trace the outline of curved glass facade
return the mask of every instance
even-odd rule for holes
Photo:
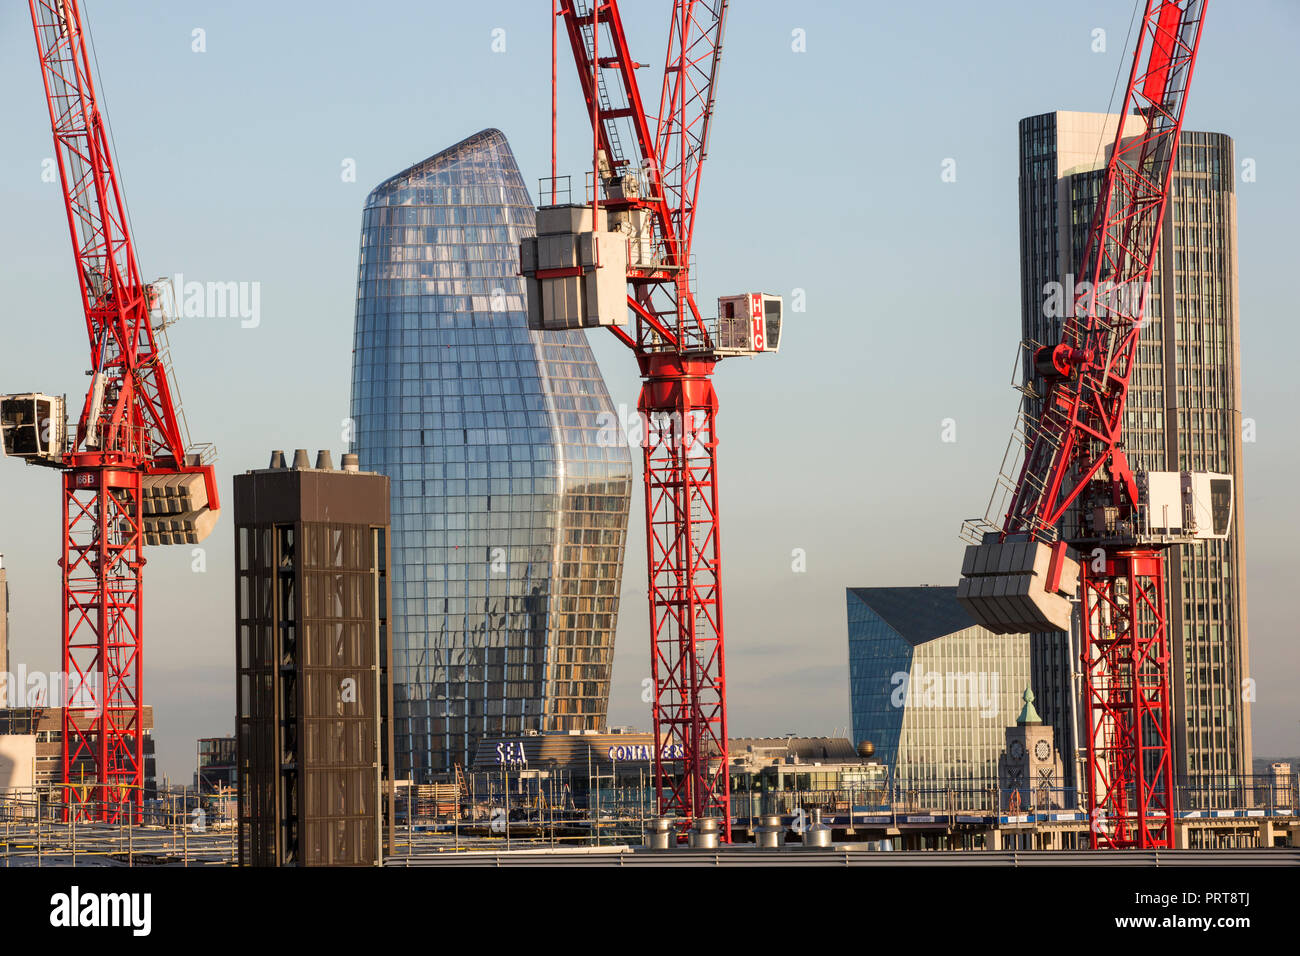
[[[391,478],[395,749],[398,775],[422,783],[469,761],[480,735],[605,728],[633,468],[628,447],[609,443],[613,406],[583,332],[534,332],[527,330],[523,283],[518,274],[518,241],[534,232],[535,210],[504,135],[487,129],[383,182],[367,198],[362,227],[352,386],[353,447],[363,467]]]

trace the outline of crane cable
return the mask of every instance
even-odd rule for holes
[[[116,145],[111,119],[111,113],[108,109],[103,74],[98,58],[87,8],[83,6],[84,33],[88,41],[94,65],[95,74],[97,109],[108,133],[111,153],[110,159],[119,183],[119,199],[133,245],[136,241],[136,235],[127,200],[128,193],[122,172],[117,166],[116,159],[120,155]]]
[[[1110,114],[1113,107],[1119,80],[1123,73],[1125,59],[1121,58],[1117,66],[1113,83],[1106,110],[1106,115]],[[1127,52],[1139,8],[1143,0],[1135,0],[1122,50]],[[1100,152],[1107,139],[1103,128],[1098,138],[1098,143],[1094,154],[1093,167],[1096,168],[1100,157]],[[1114,349],[1108,349],[1107,361],[1103,373],[1103,383],[1108,376],[1114,356]],[[1122,139],[1126,116],[1120,116],[1117,125],[1116,140]],[[1108,333],[1114,333],[1117,329],[1107,320],[1106,325]],[[1104,235],[1100,239],[1103,249],[1108,237]],[[1095,307],[1096,289],[1092,289],[1091,293]],[[1103,175],[1101,185],[1108,185]],[[1104,198],[1099,196],[1099,201],[1104,202]],[[1086,268],[1088,263],[1081,263]],[[1104,253],[1093,250],[1097,254]],[[1077,302],[1075,309],[1077,318]]]
[[[1124,61],[1122,57],[1117,66],[1111,92],[1108,99],[1106,114],[1110,113],[1113,106],[1118,83],[1124,69]],[[1123,51],[1127,52],[1138,10],[1143,0],[1135,0],[1124,44]],[[1104,131],[1099,135],[1098,142],[1094,155],[1094,165],[1098,162],[1101,150],[1107,140]],[[1124,118],[1120,117],[1120,132],[1122,132]]]

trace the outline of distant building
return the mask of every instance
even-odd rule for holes
[[[733,738],[728,741],[731,769],[731,806],[735,816],[755,817],[767,813],[785,813],[818,806],[830,810],[849,806],[878,805],[886,802],[890,780],[889,768],[875,757],[871,748],[856,746],[846,738],[789,736],[769,738]]]
[[[956,587],[848,588],[847,592],[850,699],[854,739],[873,744],[878,760],[889,768],[895,788],[923,790],[945,788],[981,790],[981,799],[996,783],[1007,728],[1014,725],[1022,704],[1021,693],[1029,683],[1030,655],[1028,635],[997,635],[976,624],[956,599]]]
[[[237,738],[233,735],[219,737],[199,738],[197,742],[198,763],[196,773],[196,788],[202,793],[235,788],[238,779],[237,766]]]
[[[1024,705],[1014,725],[1005,731],[1005,750],[999,762],[999,787],[1003,810],[1024,811],[1072,807],[1078,803],[1065,789],[1062,761],[1054,745],[1052,728],[1044,723],[1034,707],[1032,690],[1026,689],[1023,695]]]
[[[280,452],[273,453],[270,468],[235,476],[237,735],[239,853],[240,865],[375,865],[381,862],[385,817],[392,822],[390,660],[388,639],[389,481],[382,475],[360,472],[354,455],[344,455],[341,470],[334,470],[329,452],[320,452],[314,469],[301,449],[287,468]]]
[[[64,752],[62,709],[57,707],[24,707],[0,708],[0,741],[10,737],[28,738],[32,760],[29,784],[14,782],[12,786],[33,786],[40,791],[59,787],[62,782]],[[152,705],[143,704],[143,737],[141,747],[144,758],[144,800],[153,800],[157,795],[155,745],[152,734],[154,723]],[[95,767],[87,758],[72,763],[70,780],[74,786],[82,779],[94,781]],[[28,745],[15,740],[10,746],[10,753],[24,753]],[[0,755],[7,747],[0,742]],[[6,787],[0,779],[0,790]],[[0,767],[5,758],[0,756]],[[25,769],[21,775],[26,779]]]
[[[1296,808],[1296,787],[1292,764],[1285,761],[1277,761],[1270,764],[1269,771],[1265,777],[1267,793],[1256,795],[1257,802],[1269,807]]]
[[[585,787],[589,774],[614,777],[622,781],[643,779],[653,772],[653,734],[642,732],[599,733],[595,731],[531,732],[480,738],[470,769],[475,772],[490,772],[504,769],[555,772],[581,787]],[[665,758],[672,758],[672,754],[665,751]]]
[[[35,789],[35,744],[36,738],[34,734],[0,734],[0,798],[14,795],[15,791],[29,791]]]
[[[584,331],[529,332],[519,242],[535,232],[535,208],[503,133],[489,128],[393,176],[370,192],[363,215],[356,308],[351,409],[361,466],[388,475],[392,483],[393,633],[398,776],[426,785],[469,765],[481,738],[525,731],[605,730],[633,472],[630,453]]]
[[[1167,203],[1153,282],[1127,404],[1124,447],[1133,468],[1156,471],[1198,470],[1232,474],[1235,494],[1230,537],[1179,548],[1166,563],[1173,711],[1174,774],[1179,785],[1217,789],[1228,802],[1252,768],[1250,710],[1243,693],[1243,679],[1250,677],[1245,582],[1243,441],[1238,302],[1238,260],[1234,144],[1226,134],[1183,130]],[[1069,296],[1068,282],[1081,283],[1080,259],[1119,119],[1117,115],[1058,111],[1027,117],[1019,123],[1019,169],[1022,339],[1045,344],[1059,341],[1062,312],[1050,306]],[[1087,738],[1087,730],[1072,732],[1078,701],[1072,684],[1078,650],[1063,632],[1033,635],[1033,686],[1040,711],[1056,728],[1056,744],[1064,756],[1067,778],[1076,778],[1073,740]],[[1129,116],[1125,131],[1140,129],[1142,118]],[[1026,357],[1026,381],[1033,382],[1033,359]],[[1037,416],[1036,400],[1027,397],[1027,413]]]
[[[843,801],[853,794],[859,802],[882,802],[888,781],[888,769],[843,738],[793,737],[728,739],[733,813],[743,815],[790,811],[801,799],[807,803]],[[537,775],[546,781],[554,777],[570,787],[580,803],[594,780],[602,786],[653,786],[654,737],[651,733],[633,731],[624,733],[538,733],[482,738],[471,769],[475,772]],[[773,803],[777,794],[792,798]],[[678,756],[675,751],[663,753],[667,759]]]

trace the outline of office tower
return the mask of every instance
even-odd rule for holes
[[[519,239],[533,234],[535,210],[504,135],[487,129],[388,179],[370,194],[363,214],[352,386],[353,447],[365,467],[388,475],[392,482],[395,708],[399,776],[424,784],[469,764],[481,735],[529,731],[605,730],[632,473],[630,455],[584,332],[529,332],[519,264]]]
[[[237,766],[237,740],[235,735],[218,737],[197,738],[197,765],[195,779],[196,790],[201,794],[235,787],[238,779]]]
[[[334,470],[329,452],[321,451],[313,469],[304,450],[298,450],[291,468],[276,451],[268,469],[249,472],[234,478],[236,562],[237,773],[240,865],[375,865],[381,861],[385,817],[394,819],[390,766],[392,697],[388,640],[389,482],[385,476],[360,472],[354,455],[343,455],[342,470]]]
[[[1006,744],[1005,730],[1016,722],[1030,678],[1029,635],[997,635],[976,624],[956,598],[956,587],[847,588],[850,700],[854,741],[873,743],[876,757],[891,770],[894,785],[906,789],[954,789],[966,807],[985,799],[998,778],[999,761]]]
[[[1150,322],[1143,331],[1127,404],[1125,450],[1134,469],[1212,471],[1234,475],[1235,497],[1229,538],[1176,549],[1167,562],[1176,783],[1215,793],[1217,802],[1228,803],[1251,770],[1250,711],[1243,697],[1243,680],[1249,676],[1243,538],[1242,432],[1237,279],[1235,168],[1233,141],[1224,134],[1184,131],[1181,138],[1146,315]],[[1063,311],[1058,304],[1071,301],[1070,282],[1080,282],[1078,266],[1119,119],[1118,115],[1054,112],[1022,119],[1019,126],[1022,337],[1037,343],[1058,342]],[[1075,701],[1069,690],[1079,642],[1060,633],[1034,636],[1034,688],[1045,720],[1056,725],[1058,748],[1066,754],[1067,778],[1074,772],[1068,727]],[[1124,130],[1140,130],[1143,119],[1130,115]]]

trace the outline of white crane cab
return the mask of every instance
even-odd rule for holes
[[[24,459],[29,463],[61,467],[66,448],[65,402],[64,397],[35,393],[0,396],[0,430],[5,456]]]
[[[781,332],[783,302],[781,296],[762,293],[747,293],[718,298],[716,353],[724,355],[753,355],[766,352],[778,352]]]
[[[1159,539],[1169,538],[1187,542],[1198,540],[1225,540],[1231,531],[1234,494],[1233,475],[1200,471],[1162,472],[1153,471],[1136,473],[1140,502],[1141,532]]]

